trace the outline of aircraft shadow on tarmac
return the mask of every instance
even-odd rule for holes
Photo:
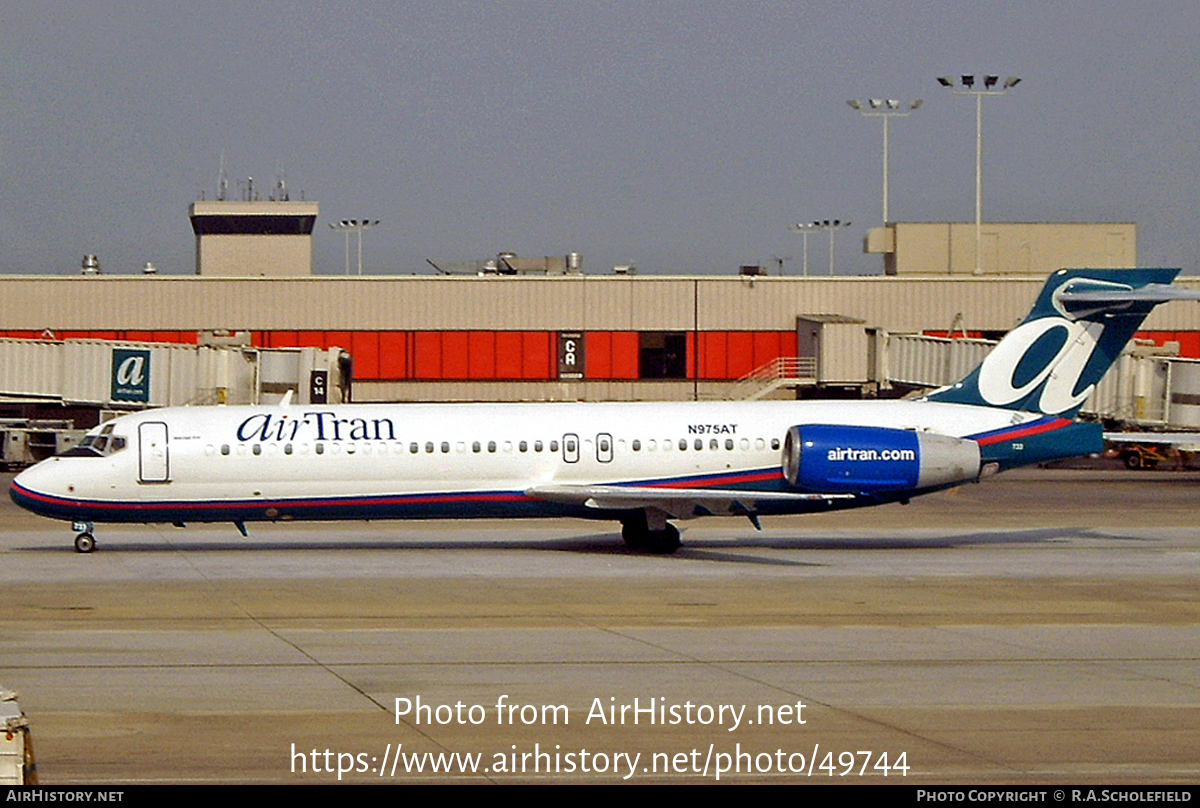
[[[672,557],[681,559],[796,566],[821,566],[819,561],[745,555],[740,551],[755,550],[857,551],[938,550],[972,546],[1059,543],[1075,539],[1120,538],[1079,528],[1038,528],[1022,530],[991,530],[957,534],[920,535],[909,530],[910,535],[885,536],[777,535],[775,531],[759,535],[733,535],[728,538],[685,537],[684,546]],[[189,538],[182,541],[157,538],[106,538],[100,545],[100,553],[195,551],[219,552],[433,550],[454,551],[505,550],[536,550],[603,555],[644,555],[627,548],[617,533],[594,533],[575,536],[538,538],[372,538],[322,539],[311,541],[256,539],[240,540]],[[29,546],[12,549],[30,552],[74,552],[72,546],[65,544],[61,547]]]

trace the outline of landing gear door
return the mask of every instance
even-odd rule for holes
[[[139,425],[138,435],[139,441],[139,480],[144,483],[169,483],[169,462],[167,425],[162,422],[145,422]]]

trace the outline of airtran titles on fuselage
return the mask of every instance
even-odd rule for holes
[[[236,435],[237,441],[290,441],[305,440],[328,441],[396,440],[397,431],[392,418],[340,417],[335,411],[308,411],[299,416],[266,412],[257,413],[248,417],[237,426]],[[698,435],[736,435],[738,426],[735,422],[723,424],[687,424],[687,433]]]
[[[338,417],[337,413],[330,411],[309,411],[298,417],[285,414],[259,413],[246,418],[237,428],[236,436],[239,441],[291,441],[304,439],[323,441],[358,440],[396,440],[396,432],[393,421],[389,418],[354,418]]]

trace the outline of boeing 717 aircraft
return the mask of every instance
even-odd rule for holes
[[[1170,285],[1177,269],[1061,270],[1051,275],[1028,316],[962,381],[917,400],[872,401],[338,405],[191,407],[152,410],[118,417],[93,430],[80,446],[17,475],[9,490],[14,502],[40,515],[74,522],[79,553],[95,549],[94,523],[233,523],[242,532],[254,521],[564,516],[619,521],[629,547],[669,554],[681,545],[675,521],[710,515],[745,515],[758,527],[760,516],[839,510],[894,502],[984,478],[1013,467],[1103,450],[1101,426],[1073,419],[1081,405],[1156,303],[1197,295]]]

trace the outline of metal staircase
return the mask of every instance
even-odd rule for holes
[[[792,387],[811,386],[817,384],[817,357],[778,357],[752,371],[731,384],[724,398],[731,400],[753,400],[760,399],[781,388]]]

